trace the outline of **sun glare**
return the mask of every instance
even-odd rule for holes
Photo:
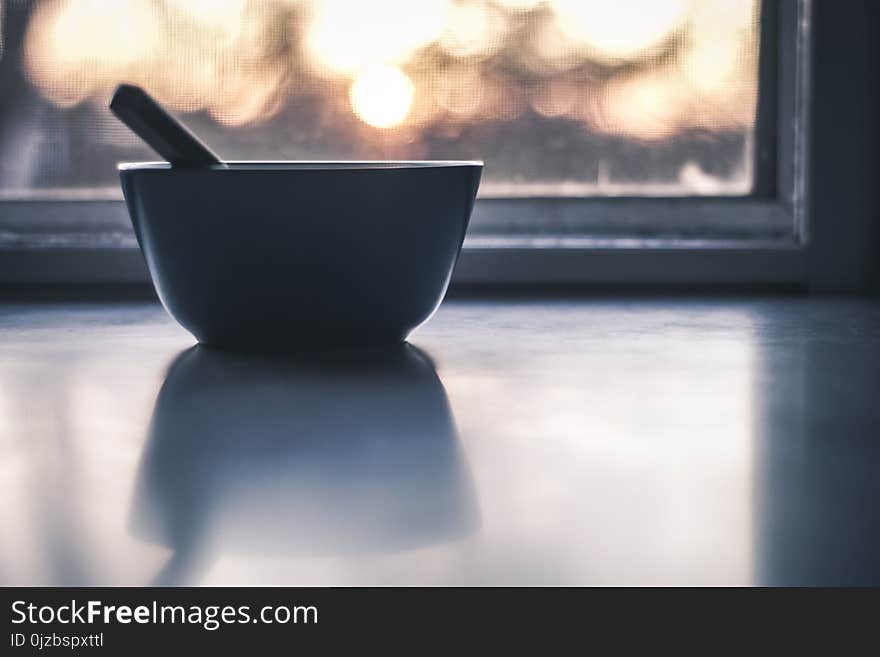
[[[360,120],[376,128],[391,128],[401,123],[409,113],[414,98],[414,86],[409,77],[396,67],[388,65],[378,65],[366,69],[358,75],[350,89],[350,98],[353,110]]]

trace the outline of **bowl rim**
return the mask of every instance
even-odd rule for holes
[[[213,171],[276,170],[369,170],[471,167],[484,167],[483,160],[230,160],[221,165],[211,165],[207,167],[185,168],[178,167],[174,170],[209,170]],[[122,162],[117,165],[118,171],[161,170],[171,170],[173,165],[164,161],[141,161],[137,162]]]

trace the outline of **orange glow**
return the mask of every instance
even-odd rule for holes
[[[553,0],[552,4],[561,31],[573,41],[584,45],[593,56],[612,63],[628,60],[643,52],[658,46],[683,24],[692,0]]]
[[[745,40],[741,35],[749,33],[749,27],[755,20],[756,4],[723,2],[717,1],[700,4],[691,19],[694,27],[690,47],[680,60],[682,74],[694,92],[713,104],[718,109],[703,118],[704,127],[714,129],[749,125],[753,118],[757,92],[756,78],[749,74],[757,60],[758,45],[757,35]]]
[[[43,96],[61,108],[104,99],[118,81],[141,84],[175,112],[204,112],[223,125],[240,126],[264,122],[307,93],[322,98],[321,126],[335,126],[346,120],[384,129],[395,127],[414,142],[430,131],[454,138],[464,126],[486,121],[514,121],[527,112],[547,120],[577,120],[584,130],[646,140],[670,139],[689,129],[736,130],[753,125],[757,90],[757,0],[749,0],[287,0],[49,0],[36,6],[27,33],[24,52],[26,76]]]
[[[478,75],[467,67],[458,67],[454,70],[448,71],[440,81],[436,92],[437,100],[440,106],[450,114],[458,118],[471,119],[477,112],[480,107],[483,95],[484,84]]]
[[[350,89],[350,97],[353,110],[362,121],[376,128],[391,128],[401,123],[406,117],[412,105],[414,93],[414,86],[411,80],[398,68],[386,65],[378,65],[365,70],[358,75]]]
[[[653,75],[625,78],[608,86],[601,102],[601,125],[606,131],[631,138],[652,141],[666,138],[675,132],[678,127],[678,121],[685,107],[686,98],[683,86],[679,79],[664,73],[658,73]]]
[[[578,118],[580,114],[582,97],[578,85],[562,80],[553,80],[540,88],[532,97],[531,102],[532,108],[540,115],[549,118],[557,118],[561,117]]]
[[[187,20],[196,22],[203,28],[224,36],[229,40],[233,40],[241,32],[243,19],[246,13],[248,0],[165,0],[170,10],[176,12]]]
[[[314,15],[307,33],[307,46],[310,55],[319,67],[336,74],[353,74],[365,67],[378,64],[403,62],[417,50],[435,41],[443,33],[447,20],[447,0],[423,0],[416,2],[409,0],[375,0],[368,2],[351,2],[347,0],[315,0]]]
[[[118,78],[130,67],[150,56],[159,46],[157,21],[148,0],[132,0],[122,3],[112,0],[68,0],[43,4],[38,7],[29,26],[25,55],[27,71],[33,80],[49,99],[62,106],[69,106],[82,102],[107,82]]]
[[[493,0],[494,4],[513,12],[524,12],[532,10],[544,3],[545,0]]]
[[[504,15],[488,5],[477,2],[469,2],[461,4],[454,4],[449,7],[446,29],[440,40],[441,45],[446,52],[458,57],[487,56],[500,49],[503,45],[502,36],[506,26]]]

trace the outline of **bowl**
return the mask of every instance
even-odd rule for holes
[[[436,310],[446,291],[463,242],[480,179],[482,162],[231,162],[227,167],[181,168],[164,163],[129,163],[120,165],[121,184],[134,229],[158,296],[171,316],[205,345],[242,350],[296,348],[312,344],[354,345],[400,343]]]

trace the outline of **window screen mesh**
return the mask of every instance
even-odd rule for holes
[[[118,196],[116,162],[157,158],[110,115],[104,106],[115,84],[124,81],[142,85],[176,113],[227,159],[483,159],[486,163],[482,196],[743,195],[752,189],[753,132],[758,82],[759,3],[752,0],[97,0],[0,1],[3,39],[0,68],[0,195],[5,198]]]

